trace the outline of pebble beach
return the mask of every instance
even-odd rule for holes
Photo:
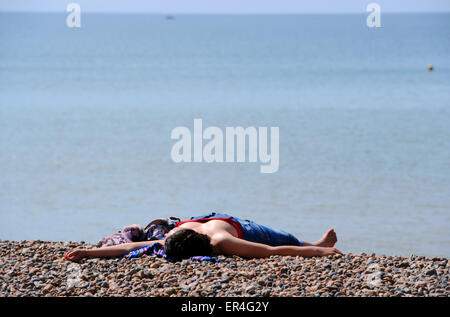
[[[219,256],[220,262],[185,260],[175,263],[171,263],[161,258],[147,255],[133,259],[116,258],[100,259],[84,259],[78,263],[65,261],[62,256],[66,251],[76,248],[93,248],[93,245],[79,242],[15,241],[2,240],[0,244],[0,297],[39,297],[43,296],[58,297],[168,297],[172,296],[181,297],[305,297],[390,297],[394,296],[409,297],[450,297],[449,272],[450,265],[447,258],[431,258],[415,255],[409,257],[389,256],[370,254],[347,254],[340,256],[306,258],[287,256],[274,256],[262,259],[244,259],[235,256],[231,257]]]

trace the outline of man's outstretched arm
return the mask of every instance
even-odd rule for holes
[[[130,252],[143,246],[152,245],[155,243],[159,243],[164,244],[164,240],[155,240],[151,241],[146,241],[127,243],[111,246],[99,248],[89,249],[76,249],[65,253],[64,258],[71,261],[77,262],[83,258],[90,257],[104,258],[105,257],[113,257],[122,256]]]
[[[226,255],[237,255],[246,258],[257,258],[268,257],[274,255],[297,256],[307,257],[318,256],[324,256],[338,254],[343,254],[340,251],[332,247],[304,246],[293,246],[289,245],[272,247],[264,244],[256,243],[237,238],[229,234],[221,234],[216,236],[215,236],[212,242],[216,247],[217,252]]]

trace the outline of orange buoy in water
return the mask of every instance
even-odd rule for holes
[[[429,71],[431,71],[435,68],[431,65],[427,65],[429,66],[427,67]]]

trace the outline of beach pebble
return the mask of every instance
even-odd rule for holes
[[[244,296],[252,297],[285,296],[335,297],[346,296],[450,296],[449,273],[450,266],[447,258],[428,258],[414,254],[407,258],[396,256],[380,256],[361,254],[347,254],[343,256],[318,257],[310,258],[283,256],[274,256],[269,258],[248,260],[235,256],[230,257],[220,256],[221,262],[215,263],[187,260],[177,263],[170,263],[163,259],[146,255],[132,260],[120,258],[104,259],[85,259],[78,263],[66,262],[62,257],[64,252],[72,248],[90,248],[95,247],[87,243],[65,242],[25,241],[20,242],[0,240],[0,296],[210,296],[227,297]]]
[[[426,275],[429,276],[437,275],[437,273],[436,269],[432,269],[427,271],[426,270]]]

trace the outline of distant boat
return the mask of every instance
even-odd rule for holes
[[[175,18],[175,17],[171,15],[167,15],[166,18],[166,20],[174,20]]]

